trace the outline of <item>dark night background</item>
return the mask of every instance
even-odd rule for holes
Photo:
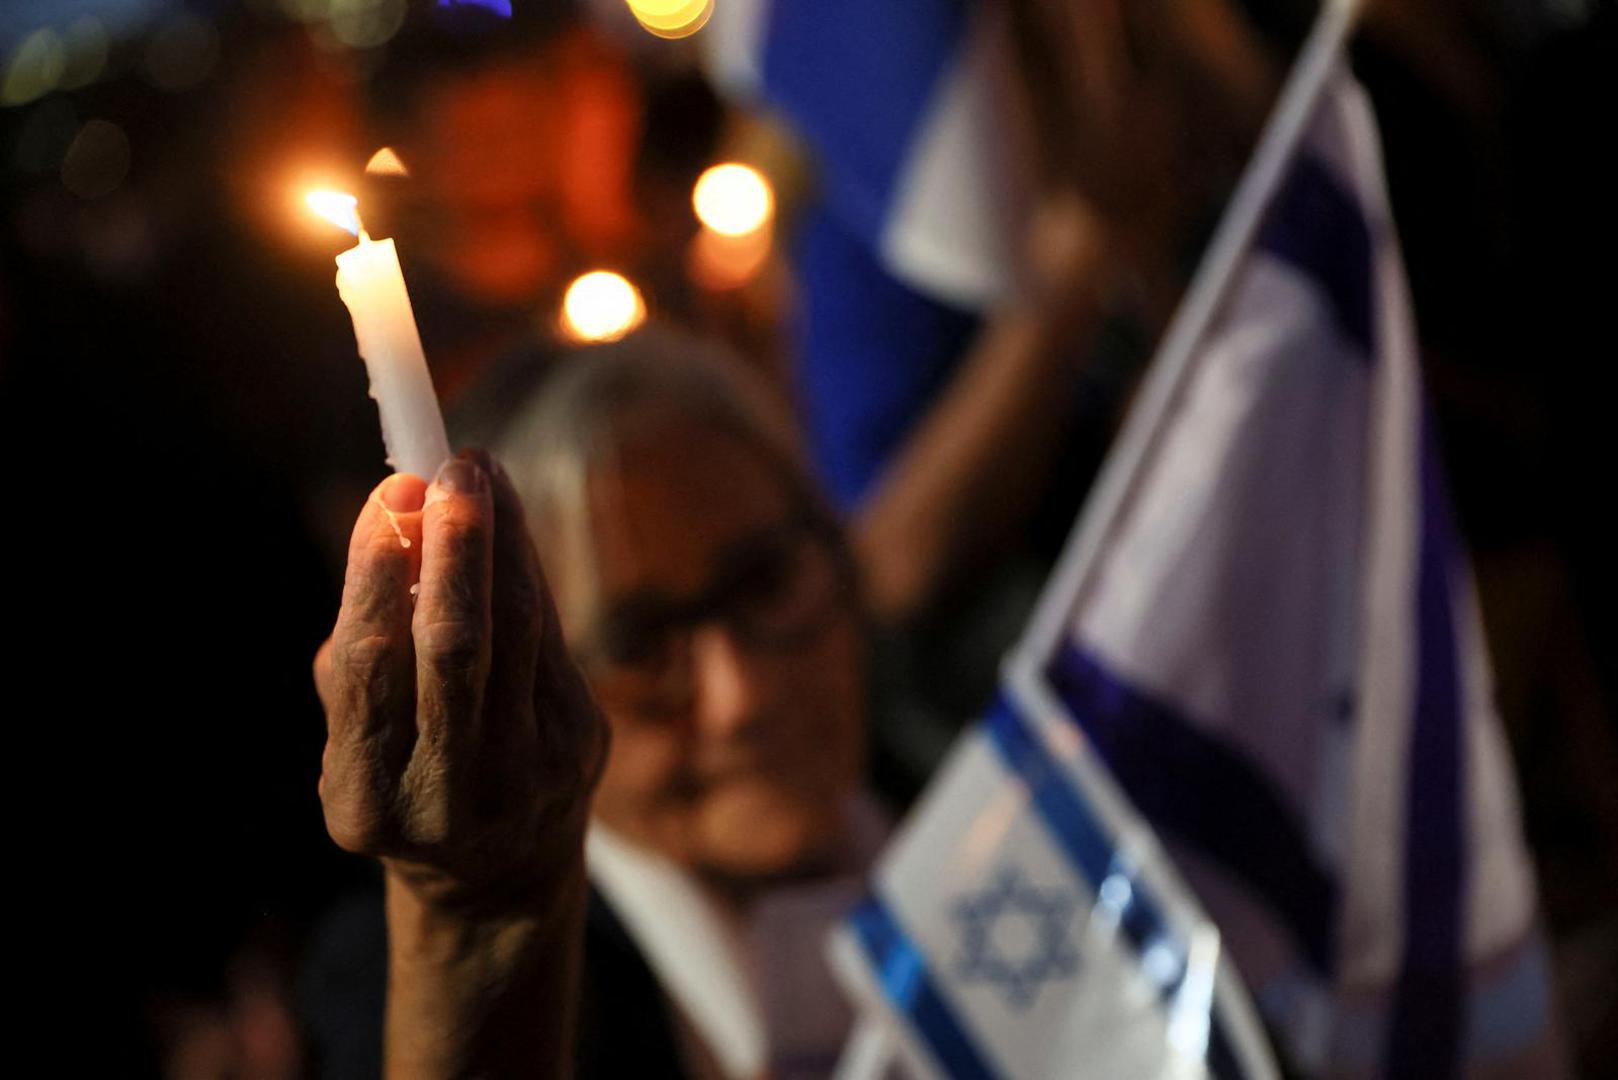
[[[308,50],[289,5],[122,0],[8,0],[0,10],[0,55],[11,54],[35,26],[98,18],[107,58],[81,85],[27,98],[9,82],[0,116],[0,422],[11,472],[3,544],[11,577],[6,715],[14,788],[8,882],[23,911],[12,930],[36,964],[13,984],[62,1034],[31,1034],[67,1062],[105,1055],[117,1075],[154,1075],[166,1009],[225,994],[241,963],[265,963],[289,980],[311,919],[372,871],[326,841],[315,791],[324,732],[308,666],[337,606],[342,538],[368,486],[384,474],[376,421],[330,271],[341,238],[276,239],[268,138],[362,161],[372,145],[364,128],[321,130],[320,80],[347,87],[376,63],[366,48]],[[1612,500],[1618,168],[1611,152],[1618,95],[1618,13],[1610,3],[1561,5],[1562,19],[1533,4],[1456,3],[1472,36],[1435,51],[1391,17],[1362,34],[1355,63],[1376,99],[1446,453],[1480,581],[1553,936],[1579,949],[1590,926],[1610,937],[1618,904],[1618,780],[1611,771],[1618,655]],[[424,299],[423,337],[452,339],[465,312],[434,313]],[[301,97],[279,96],[276,66],[298,65]]]

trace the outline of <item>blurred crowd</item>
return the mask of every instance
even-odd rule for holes
[[[1250,147],[1314,7],[1282,0],[1144,6],[1165,14],[1104,27],[1075,2],[1005,0],[1025,130],[1010,164],[1027,177],[1013,286],[981,304],[928,296],[869,263],[838,210],[823,145],[776,114],[723,94],[701,42],[653,37],[616,1],[355,5],[260,2],[83,7],[73,18],[34,4],[0,16],[0,420],[18,488],[5,532],[23,602],[15,607],[11,714],[25,786],[12,865],[54,939],[40,992],[91,1028],[120,1075],[273,1077],[310,1073],[311,939],[341,940],[353,903],[377,890],[376,871],[331,846],[315,795],[324,730],[308,667],[336,607],[349,526],[387,467],[331,260],[352,241],[305,211],[311,187],[355,192],[371,235],[395,237],[454,444],[497,444],[529,392],[602,340],[678,329],[753,372],[802,425],[796,434],[850,534],[875,640],[874,786],[897,809],[907,805],[962,725],[982,708]],[[1618,90],[1618,9],[1603,0],[1393,0],[1370,3],[1352,58],[1377,107],[1440,434],[1476,575],[1569,1030],[1586,1076],[1618,1070],[1618,623],[1608,502],[1611,410],[1602,375],[1618,344],[1609,311],[1618,216],[1610,131]],[[699,217],[691,192],[711,165],[742,163],[762,208],[734,228]],[[600,328],[569,306],[569,285],[601,269],[627,280],[635,305]]]

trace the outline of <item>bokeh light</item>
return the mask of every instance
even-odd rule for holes
[[[737,237],[757,232],[769,224],[773,215],[774,198],[771,186],[758,170],[742,164],[728,163],[711,167],[700,176],[693,191],[693,203],[697,216],[705,227],[724,236]]]
[[[101,76],[106,67],[110,51],[110,38],[101,21],[91,15],[75,20],[63,33],[66,53],[64,69],[58,85],[63,89],[78,89],[89,85]]]
[[[404,23],[407,13],[407,0],[331,0],[329,22],[331,33],[341,44],[356,48],[371,48],[385,44],[397,33]]]
[[[42,28],[24,37],[9,57],[0,86],[0,105],[12,106],[26,103],[41,97],[57,88],[66,68],[66,53],[60,38],[52,29]]]
[[[757,278],[767,264],[772,244],[770,232],[762,229],[742,236],[727,236],[709,229],[701,229],[693,238],[687,252],[687,268],[692,278],[699,286],[712,291],[723,291],[740,288]]]
[[[316,44],[328,50],[340,50],[345,48],[368,49],[383,45],[393,38],[403,26],[408,13],[408,0],[278,0],[279,7],[286,15],[308,25]]]
[[[705,25],[712,13],[714,0],[626,0],[628,6],[641,26],[649,32],[660,37],[675,39],[686,37],[697,32]]]
[[[645,320],[645,306],[639,290],[622,275],[608,271],[594,271],[580,276],[568,287],[563,300],[561,324],[564,334],[574,341],[590,343],[617,341],[637,327]]]

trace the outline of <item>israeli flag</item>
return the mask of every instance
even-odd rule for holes
[[[828,494],[846,511],[860,505],[922,415],[931,406],[977,335],[982,314],[1015,295],[1020,277],[1020,244],[1031,185],[1023,169],[1028,125],[1016,100],[1010,29],[1005,5],[957,0],[723,0],[697,40],[714,81],[733,99],[764,109],[786,122],[810,151],[816,170],[816,197],[797,229],[789,255],[803,303],[794,331],[798,388],[813,460]]]
[[[916,1076],[1136,1078],[1276,1075],[1258,1024],[1224,953],[1220,935],[1179,880],[1149,829],[1140,825],[1068,718],[1028,713],[1008,695],[955,750],[873,876],[872,892],[832,941],[833,962],[863,1010],[891,1018],[901,1058]]]
[[[1001,6],[960,0],[907,0],[900,4],[868,0],[729,0],[718,4],[699,41],[716,82],[731,96],[768,105],[788,121],[814,152],[826,206],[839,223],[876,253],[884,270],[917,292],[956,308],[978,310],[1005,296],[1014,284],[1026,179],[1017,170],[1020,111],[1013,105],[1010,29]]]
[[[886,1018],[905,1058],[924,1075],[1033,1077],[1269,1076],[1276,1070],[1244,983],[1288,1062],[1308,1074],[1442,1077],[1491,1066],[1530,1076],[1553,1061],[1545,963],[1536,935],[1535,896],[1467,569],[1455,539],[1421,393],[1416,340],[1371,110],[1338,59],[1353,5],[1339,2],[1323,17],[1023,642],[1008,661],[1002,699],[958,747],[877,868],[869,898],[835,939],[833,955],[867,1014]]]

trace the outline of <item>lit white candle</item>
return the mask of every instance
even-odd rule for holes
[[[310,208],[357,237],[358,245],[337,255],[336,285],[353,321],[358,350],[368,370],[371,396],[377,401],[388,462],[396,470],[431,479],[450,454],[446,430],[426,361],[393,240],[372,240],[360,225],[355,197],[337,192],[312,192],[306,197]]]

